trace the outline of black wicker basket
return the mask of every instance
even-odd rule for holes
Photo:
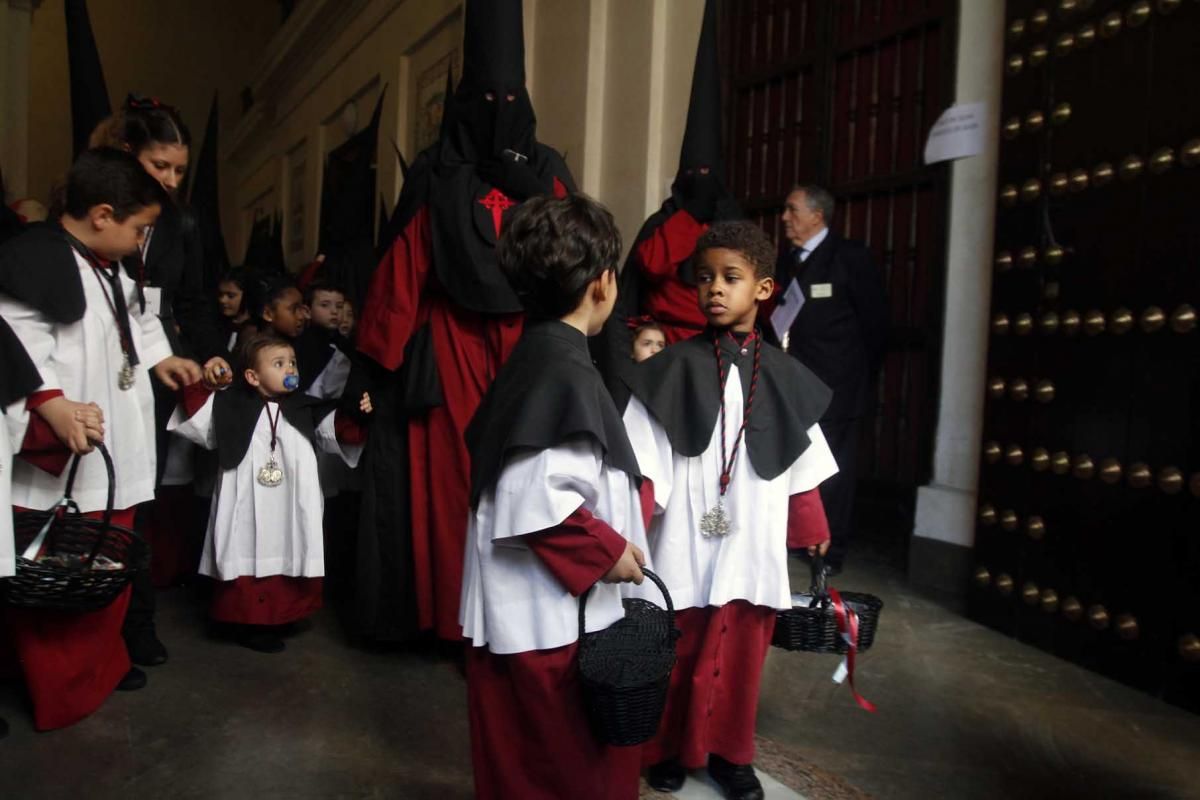
[[[812,585],[809,592],[792,594],[793,608],[778,613],[772,644],[786,650],[820,653],[847,654],[850,645],[838,630],[834,607],[827,591],[823,560],[818,556],[812,560]],[[852,592],[839,592],[848,610],[858,617],[858,637],[857,650],[862,653],[873,645],[883,601],[874,595]]]
[[[101,520],[85,518],[71,496],[80,458],[77,454],[72,462],[63,499],[48,511],[14,511],[14,537],[18,554],[15,575],[1,583],[4,599],[10,606],[80,612],[99,610],[109,605],[124,588],[136,571],[145,566],[147,547],[135,532],[111,523],[115,491],[115,479],[112,459],[102,443],[97,448],[105,462],[108,478],[108,493],[105,513]]]
[[[643,573],[662,591],[666,605],[664,609],[648,601],[634,598],[624,600],[626,616],[606,629],[585,635],[585,607],[590,590],[581,597],[579,605],[579,668],[584,691],[584,699],[595,735],[605,744],[623,746],[642,744],[657,732],[665,704],[672,670],[675,663],[675,644],[680,632],[675,628],[673,603],[664,583],[651,570],[643,569]]]

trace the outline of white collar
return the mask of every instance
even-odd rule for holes
[[[830,231],[827,227],[823,227],[820,231],[801,244],[801,247],[806,253],[811,254],[825,239]]]

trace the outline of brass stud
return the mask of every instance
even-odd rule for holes
[[[1047,311],[1041,317],[1039,322],[1043,335],[1052,335],[1057,331],[1059,324],[1059,317],[1057,313],[1053,311]]]
[[[1173,13],[1182,4],[1182,0],[1158,0],[1157,5],[1158,11],[1163,14],[1166,15]]]
[[[990,395],[995,399],[999,399],[1003,397],[1006,389],[1006,386],[1004,378],[996,376],[989,380],[988,390]]]
[[[1008,31],[1009,40],[1018,40],[1023,36],[1026,30],[1026,23],[1024,19],[1020,18],[1014,20],[1009,24]]]
[[[1102,20],[1100,26],[1100,34],[1102,38],[1112,38],[1119,34],[1123,24],[1121,15],[1117,10],[1106,15]]]
[[[1015,205],[1019,196],[1018,188],[1010,184],[1003,187],[999,195],[1001,203],[1006,207],[1010,207]]]
[[[1043,252],[1043,259],[1044,263],[1050,266],[1057,266],[1062,260],[1065,252],[1061,245],[1053,244],[1046,247]]]
[[[1031,581],[1024,584],[1021,592],[1023,601],[1028,605],[1037,605],[1040,600],[1040,591],[1038,586]]]
[[[1102,631],[1108,628],[1109,624],[1109,614],[1103,605],[1096,604],[1090,607],[1087,612],[1088,621],[1092,628],[1098,631]]]
[[[1065,16],[1069,15],[1078,9],[1078,0],[1060,0],[1059,7],[1059,11],[1061,15]]]
[[[1144,167],[1144,162],[1140,156],[1134,154],[1126,157],[1121,161],[1118,170],[1120,177],[1124,180],[1129,181],[1138,178],[1141,174]]]
[[[1042,111],[1035,110],[1028,113],[1024,121],[1024,131],[1030,134],[1038,132],[1044,127],[1045,117]]]
[[[1006,62],[1006,72],[1010,75],[1018,75],[1023,69],[1025,60],[1023,55],[1018,53],[1010,56]]]
[[[1085,454],[1080,454],[1075,457],[1072,467],[1072,473],[1075,478],[1082,480],[1088,480],[1093,477],[1095,469],[1094,463],[1089,455]]]
[[[1070,190],[1074,192],[1084,191],[1088,188],[1089,180],[1089,175],[1087,170],[1081,168],[1077,168],[1070,171],[1069,176]]]
[[[1156,306],[1150,306],[1143,311],[1140,317],[1139,323],[1142,330],[1146,333],[1153,333],[1159,330],[1163,327],[1166,318],[1163,310]]]
[[[1061,609],[1064,616],[1069,622],[1078,622],[1082,615],[1082,606],[1079,600],[1073,596],[1069,596],[1062,601]]]
[[[1101,461],[1099,472],[1099,477],[1101,481],[1107,484],[1112,485],[1119,483],[1122,476],[1122,468],[1118,460],[1110,457]]]
[[[1038,32],[1044,29],[1048,24],[1050,17],[1049,12],[1044,9],[1036,9],[1030,17],[1030,26],[1032,31]]]
[[[1071,336],[1075,335],[1079,330],[1081,325],[1081,318],[1079,312],[1072,310],[1068,310],[1061,316],[1061,327],[1064,335]]]
[[[1195,662],[1200,661],[1200,637],[1192,633],[1188,633],[1179,637],[1177,645],[1179,654],[1184,661],[1191,662]]]
[[[1200,497],[1200,472],[1194,472],[1189,479],[1189,490],[1192,495],[1196,497]]]
[[[1162,147],[1154,152],[1151,156],[1150,163],[1150,171],[1154,174],[1162,174],[1169,170],[1174,166],[1175,160],[1175,153],[1171,147]]]
[[[1051,121],[1053,125],[1060,126],[1068,121],[1071,115],[1072,109],[1070,103],[1066,102],[1061,102],[1056,104],[1051,113]]]
[[[1005,459],[1009,466],[1019,466],[1023,463],[1024,457],[1023,449],[1018,444],[1010,444],[1005,453]]]
[[[1096,26],[1091,23],[1086,23],[1080,27],[1076,35],[1076,44],[1081,49],[1087,48],[1093,44],[1096,38]]]
[[[1182,489],[1183,483],[1183,477],[1181,472],[1177,467],[1168,466],[1160,470],[1158,477],[1158,485],[1161,491],[1169,495],[1177,494]]]
[[[1002,529],[1010,532],[1016,530],[1018,523],[1018,518],[1014,510],[1006,509],[1001,511],[1000,518],[1000,524]]]
[[[1200,163],[1200,137],[1186,141],[1180,150],[1180,160],[1182,165],[1186,167],[1193,167]]]
[[[1093,336],[1103,332],[1105,328],[1105,317],[1103,312],[1094,309],[1087,312],[1084,317],[1083,324],[1084,330],[1087,335]]]
[[[1036,472],[1043,472],[1049,467],[1050,461],[1049,452],[1043,447],[1037,447],[1032,451],[1030,459],[1031,468]]]
[[[1121,639],[1128,641],[1137,640],[1139,633],[1137,619],[1132,614],[1126,613],[1118,615],[1115,625],[1116,631]]]
[[[1093,168],[1091,175],[1091,182],[1094,188],[1098,188],[1110,183],[1115,173],[1113,167],[1108,162],[1102,162]]]
[[[1182,304],[1171,314],[1170,323],[1172,330],[1178,333],[1188,333],[1195,327],[1196,321],[1196,311],[1188,304]]]
[[[1049,190],[1052,195],[1062,195],[1069,189],[1069,179],[1067,173],[1063,172],[1053,173],[1049,181]]]
[[[1064,32],[1055,41],[1055,52],[1057,57],[1064,57],[1069,55],[1075,44],[1075,38],[1073,34],[1069,32]]]
[[[1014,321],[1014,329],[1016,334],[1020,336],[1028,335],[1033,330],[1033,323],[1032,316],[1028,313],[1022,312],[1017,315]]]
[[[1151,484],[1152,474],[1150,467],[1143,462],[1136,462],[1130,466],[1127,479],[1128,483],[1131,488],[1140,489],[1148,487]]]
[[[1109,331],[1115,335],[1121,335],[1128,331],[1133,327],[1134,319],[1132,312],[1127,309],[1122,307],[1114,311],[1110,317],[1109,322]]]
[[[997,271],[1002,272],[1008,271],[1013,266],[1013,258],[1011,252],[1004,250],[996,254],[994,263]]]
[[[1030,50],[1028,60],[1031,67],[1039,66],[1045,62],[1048,56],[1049,51],[1045,44],[1040,43],[1033,46]]]
[[[1035,389],[1035,399],[1040,403],[1044,404],[1054,401],[1056,391],[1052,380],[1044,379],[1037,382]]]
[[[983,448],[983,455],[988,464],[996,464],[1000,459],[1003,453],[1000,443],[993,441],[987,441]]]
[[[985,567],[980,566],[976,569],[973,575],[973,579],[976,585],[982,588],[986,588],[991,583],[991,576],[989,570]]]
[[[1022,378],[1014,378],[1009,385],[1009,392],[1011,399],[1018,402],[1022,402],[1028,398],[1029,392],[1029,387],[1027,381]]]
[[[1026,532],[1030,539],[1037,541],[1041,540],[1045,534],[1045,524],[1043,519],[1039,516],[1034,515],[1029,517],[1026,522],[1025,528]]]
[[[1010,140],[1016,138],[1021,132],[1022,123],[1020,117],[1014,116],[1005,122],[1003,126],[1003,134],[1005,138]]]
[[[1022,268],[1031,268],[1035,266],[1037,262],[1038,254],[1037,248],[1030,246],[1025,246],[1019,251],[1017,259],[1018,265]]]
[[[1002,313],[998,313],[993,317],[992,324],[992,332],[996,335],[1005,335],[1009,332],[1010,324],[1008,316]]]
[[[1151,15],[1152,9],[1149,0],[1138,0],[1138,2],[1134,3],[1127,12],[1125,17],[1126,23],[1130,28],[1134,28],[1139,27],[1147,21]]]
[[[1068,454],[1064,451],[1057,451],[1051,455],[1051,469],[1054,474],[1063,475],[1067,473],[1070,469],[1070,459]]]
[[[1045,589],[1041,592],[1040,601],[1042,611],[1049,614],[1055,613],[1058,609],[1059,603],[1059,599],[1055,590],[1051,589]]]
[[[997,520],[997,515],[994,506],[989,503],[985,503],[980,506],[979,512],[979,516],[981,524],[989,527],[995,524]]]
[[[996,578],[994,584],[996,588],[1002,595],[1007,596],[1011,594],[1013,587],[1013,579],[1006,573],[1001,573]]]
[[[1023,183],[1021,187],[1020,194],[1021,199],[1025,202],[1033,202],[1040,196],[1041,190],[1041,183],[1039,179],[1035,178],[1030,178]]]

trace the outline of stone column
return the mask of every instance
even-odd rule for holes
[[[3,0],[0,4],[0,164],[9,198],[1,198],[7,202],[26,196],[28,192],[29,55],[32,13],[41,0]]]

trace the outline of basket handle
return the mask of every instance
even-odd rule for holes
[[[114,509],[115,495],[115,471],[112,458],[103,442],[97,442],[94,447],[101,455],[105,463],[107,478],[107,493],[106,504],[102,520],[104,533],[98,536],[94,545],[86,560],[88,564],[92,563],[98,553],[110,527]],[[72,460],[62,503],[71,505],[78,514],[78,507],[72,497],[73,487],[82,454],[76,454]]]
[[[810,560],[811,576],[810,593],[812,597],[809,607],[812,608],[818,605],[828,606],[830,602],[827,586],[827,576],[825,570],[823,555],[817,554]]]
[[[658,587],[664,598],[667,611],[673,615],[675,612],[673,602],[665,584],[654,572],[647,568],[643,567],[642,570],[644,576],[648,578]],[[593,587],[589,587],[580,597],[579,608],[579,637],[581,641],[586,630],[585,623],[585,609],[587,600]]]

